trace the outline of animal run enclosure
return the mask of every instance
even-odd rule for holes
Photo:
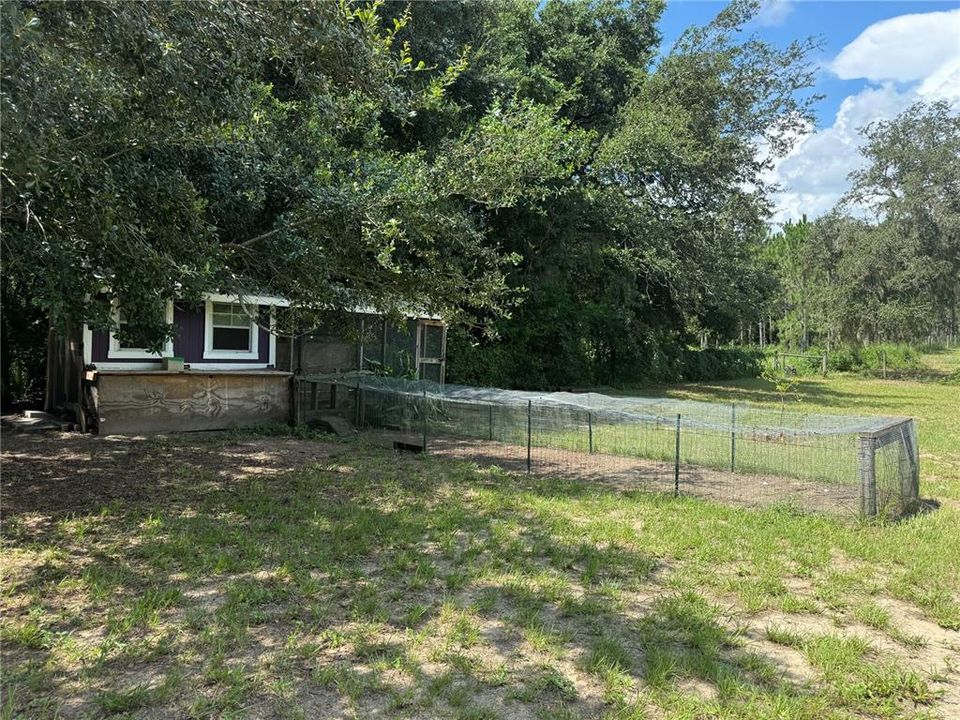
[[[355,427],[373,439],[397,448],[467,460],[512,471],[597,480],[626,488],[704,497],[734,504],[777,505],[862,518],[899,516],[916,504],[919,494],[919,461],[915,423],[913,419],[837,416],[749,406],[656,398],[618,397],[592,393],[539,393],[440,384],[364,374],[298,377],[294,407],[298,422]]]

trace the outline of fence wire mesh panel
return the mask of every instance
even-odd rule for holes
[[[694,495],[728,503],[751,505],[786,505],[806,510],[861,517],[896,517],[914,506],[919,496],[919,458],[914,420],[824,415],[797,411],[657,398],[617,397],[591,393],[539,393],[468,387],[362,374],[298,377],[296,399],[297,421],[330,426],[344,423],[398,449],[430,453],[514,471],[579,478],[677,495]]]

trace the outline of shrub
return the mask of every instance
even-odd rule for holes
[[[629,358],[622,358],[613,377],[602,373],[596,362],[592,362],[588,353],[567,347],[554,348],[538,353],[530,353],[524,345],[509,342],[474,345],[461,335],[452,333],[448,338],[447,380],[452,383],[520,389],[549,389],[642,383],[695,382],[733,379],[759,376],[763,365],[763,354],[758,348],[713,348],[700,350],[682,346],[672,337],[653,334],[643,337]]]
[[[678,376],[674,378],[652,378],[657,381],[671,381],[675,380],[690,381],[728,380],[746,377],[756,377],[761,373],[763,362],[763,354],[759,349],[749,348],[722,348],[697,350],[685,348],[682,353]]]
[[[884,364],[884,355],[887,370],[893,371],[914,370],[921,368],[921,350],[907,344],[880,343],[860,347],[846,346],[830,349],[828,353],[828,370],[835,372],[871,372],[881,370]],[[798,374],[802,375],[819,373],[821,369],[819,357],[823,353],[823,348],[812,346],[804,353],[812,356],[808,358],[786,357],[786,364],[795,369]],[[774,356],[783,352],[798,352],[797,350],[775,346],[768,346],[765,350],[768,362],[772,364]]]
[[[920,359],[920,351],[907,344],[882,343],[863,347],[860,351],[860,369],[869,370],[879,370],[883,365],[885,354],[885,362],[887,370],[906,370],[917,369],[921,366]]]

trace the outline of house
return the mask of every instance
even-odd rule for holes
[[[335,328],[317,328],[296,337],[279,335],[277,318],[290,303],[276,296],[231,296],[209,292],[198,306],[168,300],[164,309],[166,321],[175,327],[174,335],[158,353],[124,342],[113,332],[83,326],[82,331],[48,348],[48,407],[58,404],[49,398],[59,396],[61,406],[75,410],[82,425],[96,425],[102,434],[139,434],[157,432],[211,430],[291,420],[294,393],[291,380],[297,375],[361,370],[426,378],[440,383],[444,380],[446,328],[439,318],[409,312],[402,328],[367,308],[359,308]],[[114,324],[120,328],[126,321],[121,306],[114,309]]]

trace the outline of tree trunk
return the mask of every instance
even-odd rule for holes
[[[12,404],[12,394],[10,368],[11,353],[10,351],[6,313],[3,313],[3,317],[0,317],[0,407],[5,410],[9,409]]]
[[[59,389],[61,384],[59,380],[61,373],[61,362],[62,354],[59,349],[56,334],[52,326],[48,330],[46,349],[47,364],[44,397],[44,410],[51,413],[60,402]]]

